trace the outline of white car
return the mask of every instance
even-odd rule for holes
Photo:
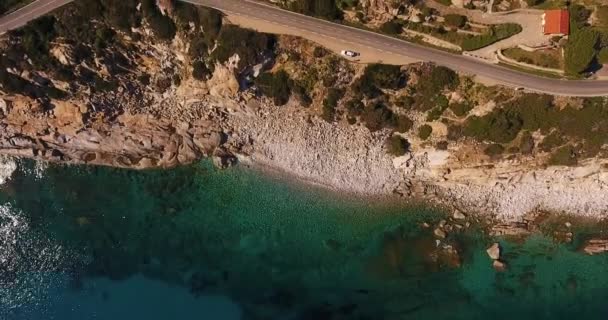
[[[356,52],[349,50],[342,50],[341,53],[344,56],[352,58],[356,57],[360,55],[358,52]]]

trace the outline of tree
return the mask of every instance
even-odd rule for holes
[[[424,125],[422,125],[418,130],[418,136],[423,140],[425,140],[429,138],[432,133],[433,130],[431,126],[426,124]]]
[[[603,47],[598,54],[598,62],[602,64],[608,64],[608,47]]]
[[[585,28],[585,29],[578,30],[572,33],[565,48],[565,70],[568,74],[575,75],[583,72],[591,65],[596,53],[596,47],[598,42],[599,36],[597,32],[593,30]]]
[[[263,73],[256,79],[256,83],[261,92],[266,96],[272,98],[275,104],[279,106],[286,104],[289,100],[291,94],[291,90],[290,85],[291,81],[289,76],[285,70],[280,70],[274,73],[267,72]]]
[[[342,11],[338,7],[335,0],[296,0],[289,3],[289,9],[306,15],[316,16],[330,20],[342,20]]]
[[[202,81],[207,80],[207,78],[210,74],[210,72],[206,66],[205,63],[199,60],[200,61],[195,61],[193,64],[193,69],[192,76],[196,79]]]
[[[396,156],[401,156],[409,152],[410,144],[407,140],[400,136],[396,135],[392,135],[387,141],[387,146],[389,154]]]
[[[395,20],[391,20],[386,22],[380,26],[380,31],[387,34],[393,35],[397,35],[401,33],[403,29],[401,24],[397,21]]]
[[[456,14],[448,14],[444,16],[445,22],[448,26],[449,26],[457,28],[461,28],[465,26],[467,22],[467,17],[465,16],[460,15]]]

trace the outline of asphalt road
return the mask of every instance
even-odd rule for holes
[[[70,2],[73,0],[38,0],[18,10],[0,18],[0,34],[5,33],[6,31],[18,28],[24,25],[28,22],[46,14],[53,10]]]
[[[490,79],[498,83],[514,87],[522,87],[528,90],[557,95],[580,96],[608,96],[608,80],[562,80],[546,78],[482,62],[474,58],[453,54],[367,31],[349,27],[314,18],[279,9],[273,6],[248,0],[186,0],[191,3],[212,7],[227,13],[264,21],[278,25],[286,28],[329,38],[333,41],[343,42],[345,50],[354,43],[365,46],[378,51],[379,57],[384,53],[404,55],[415,59],[434,62],[461,72]],[[38,0],[30,5],[7,16],[0,18],[0,33],[19,27],[31,20],[67,3],[72,0]]]

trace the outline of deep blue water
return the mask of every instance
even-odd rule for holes
[[[219,171],[206,162],[183,168],[139,172],[97,167],[49,166],[40,177],[35,174],[32,162],[24,161],[11,181],[0,189],[0,246],[0,319],[490,319],[608,319],[608,256],[584,256],[571,245],[558,244],[543,236],[534,236],[523,242],[501,241],[509,267],[505,273],[495,272],[485,251],[490,240],[474,228],[466,232],[450,234],[446,242],[460,251],[458,262],[443,256],[432,236],[432,230],[421,226],[423,222],[435,223],[444,216],[438,210],[416,206],[397,206],[339,197],[328,192],[297,186],[241,168]]]

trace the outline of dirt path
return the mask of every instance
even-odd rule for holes
[[[487,13],[477,10],[470,10],[462,8],[448,7],[438,3],[433,0],[424,0],[425,4],[429,7],[439,11],[441,15],[452,14],[466,15],[469,20],[483,24],[494,24],[515,23],[522,26],[522,32],[509,38],[497,42],[489,46],[470,52],[474,56],[494,61],[496,52],[501,49],[511,48],[521,44],[534,47],[547,43],[551,36],[544,35],[542,29],[542,10],[534,10],[530,9],[499,13]]]

